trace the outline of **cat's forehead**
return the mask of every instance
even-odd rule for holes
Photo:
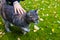
[[[36,14],[37,12],[34,10],[32,10],[28,13],[32,14]]]
[[[32,10],[30,12],[32,13],[36,11]]]
[[[37,10],[29,10],[31,11],[27,12],[28,14],[26,15],[33,15],[33,16],[37,15]]]

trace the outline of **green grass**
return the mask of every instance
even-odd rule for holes
[[[20,3],[22,6],[26,11],[38,9],[38,13],[39,17],[43,19],[43,21],[41,20],[38,21],[40,22],[36,25],[40,28],[37,32],[32,31],[34,30],[33,27],[34,25],[31,24],[31,28],[30,26],[31,31],[25,35],[21,35],[18,30],[18,28],[14,28],[13,26],[12,31],[14,32],[9,33],[5,32],[4,24],[3,23],[1,19],[0,20],[0,33],[2,32],[2,34],[0,34],[0,36],[0,40],[18,40],[19,37],[21,40],[60,40],[60,0],[32,0],[28,1],[30,0],[26,0],[22,2],[22,0]]]

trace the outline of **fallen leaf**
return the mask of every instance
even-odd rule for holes
[[[21,40],[18,36],[17,40]]]
[[[44,30],[42,27],[41,30]]]
[[[45,21],[43,19],[38,16],[38,17],[40,21]]]
[[[37,30],[32,30],[35,32],[37,32]]]
[[[54,28],[52,28],[52,32],[54,32]]]
[[[0,36],[2,33],[3,32],[0,32]]]
[[[34,25],[34,29],[37,30],[39,30],[39,27],[36,25]]]
[[[0,22],[1,25],[3,23],[1,22]]]

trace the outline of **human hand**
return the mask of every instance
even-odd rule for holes
[[[17,13],[22,14],[26,13],[26,12],[21,6],[18,1],[15,1],[13,4],[15,13],[19,12]]]

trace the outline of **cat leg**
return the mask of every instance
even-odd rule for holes
[[[9,22],[4,20],[5,24],[5,28],[7,32],[11,32],[9,28],[10,27],[10,23]]]
[[[29,32],[31,31],[27,28],[21,27],[22,31],[24,35]]]

